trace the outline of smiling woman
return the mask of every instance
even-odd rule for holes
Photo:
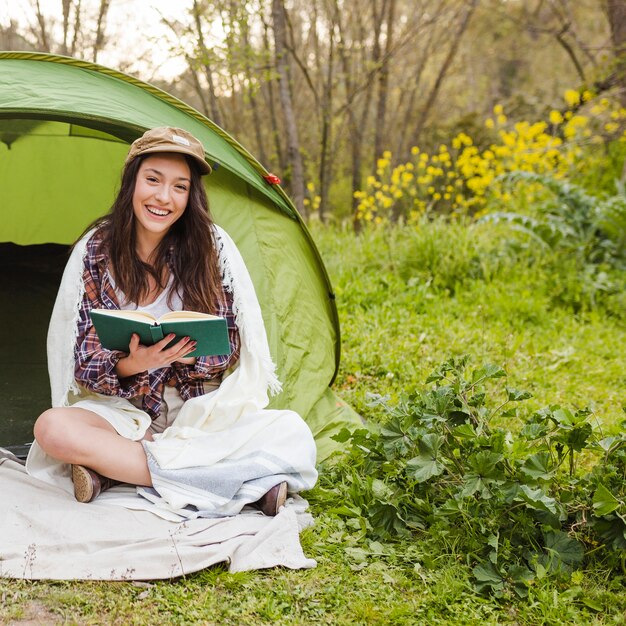
[[[70,406],[55,407],[44,412],[35,423],[35,440],[26,466],[34,476],[43,477],[49,467],[59,463],[70,466],[74,492],[79,502],[90,502],[102,491],[121,482],[154,489],[149,494],[178,509],[183,491],[185,506],[202,507],[212,516],[234,515],[246,504],[254,504],[268,515],[276,515],[286,499],[288,486],[293,492],[312,487],[316,478],[314,440],[304,421],[293,411],[273,411],[266,431],[262,428],[263,414],[232,451],[238,457],[241,445],[248,448],[248,457],[238,463],[221,445],[212,445],[201,425],[208,420],[236,441],[242,426],[251,404],[263,413],[264,403],[254,403],[254,386],[232,382],[246,375],[249,364],[269,353],[261,325],[248,349],[241,352],[242,301],[234,311],[234,301],[237,296],[234,277],[227,278],[228,257],[218,258],[226,237],[213,224],[201,175],[210,172],[201,142],[183,129],[167,127],[149,130],[132,145],[123,170],[121,187],[109,214],[97,220],[82,239],[82,282],[74,352],[74,375],[80,398]],[[228,354],[191,357],[197,342],[189,336],[173,342],[173,334],[150,346],[142,345],[134,333],[125,352],[103,349],[89,313],[95,308],[142,310],[159,317],[169,311],[192,309],[225,317],[229,331]],[[177,463],[179,469],[192,468],[193,496],[186,488],[189,474],[173,480],[170,467],[160,454],[160,437],[175,439],[179,414],[184,423],[188,401],[203,399],[199,423],[197,412],[193,419],[195,436],[202,440],[197,450],[188,456],[183,452],[191,435],[185,430],[182,457]],[[275,422],[280,422],[280,430],[291,435],[283,443],[287,457],[276,448],[269,465],[255,458],[267,454],[275,442]],[[214,482],[224,463],[233,466],[230,480]],[[258,389],[264,394],[266,385],[271,386],[273,365],[269,362],[270,370]],[[219,419],[219,390],[229,410]],[[169,485],[165,490],[159,482],[165,471]],[[234,369],[239,376],[227,376]]]

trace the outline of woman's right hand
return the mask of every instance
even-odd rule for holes
[[[115,367],[118,377],[124,378],[152,369],[156,369],[169,366],[173,362],[184,358],[195,349],[197,343],[186,336],[168,349],[168,345],[176,335],[170,334],[152,346],[147,346],[140,344],[139,335],[134,333],[129,344],[129,355],[120,359]]]

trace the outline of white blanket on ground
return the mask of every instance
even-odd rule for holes
[[[230,572],[244,571],[279,566],[295,569],[316,567],[315,561],[304,556],[299,541],[299,531],[313,521],[304,511],[306,502],[292,498],[276,517],[271,518],[254,511],[227,518],[169,521],[142,510],[132,510],[132,503],[140,500],[130,487],[118,487],[89,504],[81,504],[65,491],[29,476],[21,465],[9,460],[0,460],[0,577],[34,579],[150,580],[171,578],[192,573],[221,562],[226,562]],[[125,497],[130,507],[111,505],[111,501],[121,502]]]

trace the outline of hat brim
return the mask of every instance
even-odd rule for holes
[[[127,159],[127,163],[135,158],[146,154],[165,153],[182,154],[193,158],[195,163],[197,164],[202,175],[206,175],[211,173],[212,169],[208,163],[204,159],[200,159],[197,155],[190,151],[185,150],[184,146],[176,147],[176,149],[162,146],[159,146],[142,150],[133,156],[132,159]]]

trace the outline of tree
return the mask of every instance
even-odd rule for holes
[[[623,0],[605,0],[604,8],[608,19],[615,63],[615,81],[619,88],[620,92],[620,99],[623,106],[626,107],[626,2]]]
[[[99,54],[106,45],[107,18],[111,0],[100,0],[95,4],[89,3],[90,10],[86,11],[81,0],[60,0],[59,5],[61,16],[60,22],[61,30],[59,41],[57,26],[59,20],[52,15],[44,14],[39,0],[31,0],[32,14],[31,20],[27,28],[28,33],[25,37],[32,47],[42,52],[59,53],[64,55],[80,57],[96,62]],[[96,7],[95,13],[92,7]]]
[[[287,52],[287,41],[285,8],[282,0],[272,0],[272,21],[273,25],[276,66],[279,79],[279,93],[285,124],[287,143],[287,155],[291,171],[290,182],[291,190],[295,205],[302,216],[307,216],[304,203],[305,191],[304,172],[296,119],[293,104],[291,88],[291,73],[289,59]]]

